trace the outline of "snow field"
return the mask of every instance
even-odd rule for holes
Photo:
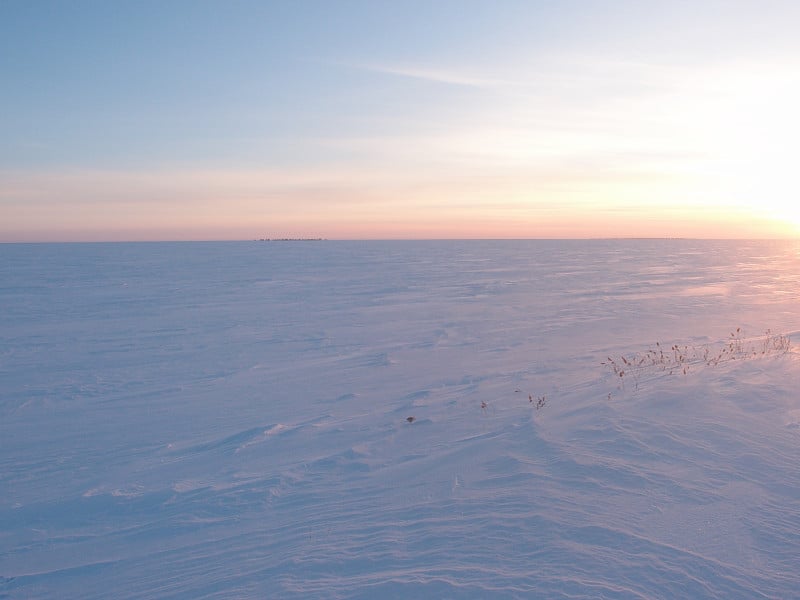
[[[123,598],[394,598],[792,598],[800,587],[796,558],[800,553],[800,364],[798,244],[788,242],[673,241],[363,242],[164,244],[9,245],[1,247],[0,377],[5,383],[0,402],[0,597]],[[602,361],[643,352],[654,345],[723,346],[736,328],[757,341],[767,329],[789,335],[790,351],[694,367],[686,374],[652,370],[624,382]]]

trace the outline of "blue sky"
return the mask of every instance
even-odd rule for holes
[[[800,4],[789,2],[88,2],[4,2],[0,4],[0,240],[111,239],[246,239],[254,237],[599,237],[632,236],[759,237],[797,235],[800,221],[792,157],[800,130],[795,107],[800,104],[799,47]]]

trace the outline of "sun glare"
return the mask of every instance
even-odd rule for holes
[[[750,209],[754,216],[764,218],[784,225],[787,233],[796,234],[800,233],[800,198],[797,180],[787,163],[790,155],[782,152],[757,158],[753,156],[749,164],[742,165],[743,172],[732,181],[739,186],[738,194]]]
[[[774,214],[774,218],[784,223],[788,226],[792,233],[800,235],[800,206],[798,206],[797,201],[786,200],[776,206],[773,210]]]
[[[764,71],[743,68],[736,73],[726,73],[717,83],[720,88],[726,90],[726,101],[705,114],[706,122],[697,124],[705,134],[707,157],[704,189],[711,195],[715,196],[721,207],[741,207],[755,219],[774,222],[778,234],[800,235],[800,188],[796,174],[795,155],[800,126],[796,108],[800,102],[800,80],[795,73],[795,69],[785,68]]]

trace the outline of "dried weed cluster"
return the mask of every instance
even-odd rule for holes
[[[700,367],[713,366],[733,360],[741,360],[774,354],[782,354],[790,351],[791,343],[789,337],[783,334],[774,334],[768,329],[761,338],[744,338],[741,328],[737,328],[724,343],[713,345],[692,346],[675,344],[667,349],[657,342],[655,348],[650,348],[646,352],[625,356],[620,356],[618,360],[610,357],[601,364],[611,369],[622,385],[628,379],[633,378],[638,385],[638,376],[655,372],[664,372],[670,375],[680,373],[686,375],[689,371]]]
[[[697,346],[673,344],[668,348],[657,342],[654,348],[650,348],[646,351],[626,356],[621,356],[617,359],[610,356],[600,364],[612,371],[620,389],[624,389],[626,382],[632,380],[638,390],[640,378],[644,376],[657,376],[662,373],[669,375],[680,374],[687,375],[690,371],[713,366],[730,361],[751,359],[764,356],[785,354],[791,350],[791,340],[787,334],[774,334],[768,329],[762,336],[755,338],[748,338],[744,336],[741,328],[737,327],[724,342]],[[549,399],[545,396],[527,394],[528,402],[537,412],[549,404]],[[486,413],[488,405],[483,401],[480,408]],[[611,401],[612,395],[609,391],[606,398]],[[522,389],[514,389],[515,393],[521,393]]]

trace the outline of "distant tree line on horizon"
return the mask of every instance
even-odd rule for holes
[[[298,241],[324,241],[324,238],[260,238],[258,241],[266,242],[273,241],[289,242]]]

